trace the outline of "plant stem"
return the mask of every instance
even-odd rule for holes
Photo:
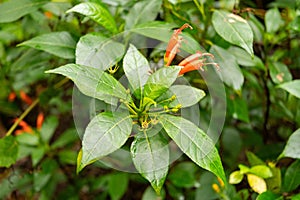
[[[203,4],[202,2],[201,5],[199,4],[198,0],[193,0],[196,6],[203,17],[204,22],[206,19],[206,17]]]

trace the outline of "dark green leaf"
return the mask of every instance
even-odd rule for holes
[[[288,82],[278,85],[278,87],[279,87],[285,90],[291,94],[297,97],[298,98],[300,98],[300,80],[298,79],[296,80],[295,80]]]
[[[144,23],[149,21],[153,21],[156,17],[161,7],[162,1],[163,0],[153,0],[149,1],[145,0],[144,1],[140,1],[134,4],[134,5],[130,10],[129,14],[126,16],[125,23],[125,30],[129,30],[138,24]]]
[[[275,200],[280,196],[276,194],[275,194],[270,191],[265,191],[267,192],[264,192],[258,195],[256,199],[257,200]]]
[[[214,45],[213,45],[210,50],[210,54],[211,53],[215,56],[215,60],[220,66],[219,74],[221,79],[229,86],[236,90],[240,90],[244,82],[244,77],[241,71],[234,56],[230,53],[224,49],[218,46]]]
[[[132,156],[133,161],[135,166],[139,173],[150,182],[153,188],[157,194],[160,194],[161,189],[163,185],[168,172],[169,158],[169,152],[168,145],[164,138],[159,135],[159,133],[153,136],[149,136],[149,132],[145,130],[144,135],[136,137],[132,144],[130,149]]]
[[[232,13],[226,12],[228,11],[215,10],[212,17],[212,22],[214,27],[216,31],[222,38],[231,43],[241,47],[244,49],[252,56],[254,55],[252,46],[253,40],[253,34],[251,28],[245,19],[244,19],[239,16]]]
[[[242,99],[244,98],[236,95],[231,94],[233,95],[228,96],[227,101],[228,102],[227,105],[229,113],[230,114],[231,114],[234,119],[237,119],[245,122],[249,122],[249,116],[247,104],[246,100]]]
[[[72,59],[76,56],[74,56],[76,43],[72,37],[68,32],[53,32],[51,33],[45,34],[35,37],[20,44],[17,46],[28,46],[36,49],[45,51],[52,54],[62,58],[68,59]]]
[[[136,93],[137,98],[140,99],[143,95],[143,88],[148,79],[151,70],[148,62],[146,58],[132,45],[130,45],[129,49],[128,49],[123,61],[123,69],[134,93]]]
[[[50,117],[47,117],[42,126],[41,131],[40,129],[41,139],[44,141],[42,142],[48,143],[49,141],[53,135],[58,125],[58,121],[57,117],[53,116],[48,116]]]
[[[283,190],[286,192],[290,192],[297,188],[300,184],[300,160],[296,160],[290,165],[285,173],[283,181]],[[299,147],[299,142],[298,145]]]
[[[110,13],[105,7],[100,4],[95,3],[91,2],[85,2],[74,6],[74,7],[68,10],[67,13],[74,12],[76,12],[86,16],[92,19],[96,22],[104,27],[108,30],[112,32],[112,33],[116,33],[117,31],[117,27],[115,22],[114,19]]]
[[[169,115],[162,115],[160,118],[160,122],[163,126],[167,133],[174,141],[185,154],[189,157],[197,164],[201,167],[212,172],[219,177],[225,182],[226,180],[222,164],[218,153],[211,139],[199,128],[191,122],[183,118]]]
[[[175,166],[171,171],[168,176],[168,180],[170,180],[175,186],[179,187],[190,188],[195,186],[196,184],[197,186],[197,180],[196,173],[198,166],[191,162],[184,162]]]
[[[251,166],[261,165],[265,165],[265,163],[258,157],[253,153],[248,151],[247,150],[246,154],[248,161],[249,162]]]
[[[95,68],[74,64],[68,64],[52,70],[50,70],[45,73],[55,73],[60,74],[66,76],[72,80],[73,80],[76,85],[82,93],[88,96],[96,98],[104,101],[112,105],[117,105],[119,99],[125,99],[129,100],[130,96],[127,93],[125,89],[115,78],[101,70]]]
[[[64,146],[69,144],[77,140],[79,137],[76,129],[68,129],[59,136],[58,139],[55,140],[51,146],[51,148],[57,148],[64,147]]]
[[[279,84],[286,82],[292,81],[292,76],[287,66],[284,64],[280,62],[269,62],[268,64],[270,71],[270,75],[274,83]]]
[[[148,79],[144,87],[144,95],[152,99],[155,99],[168,90],[168,89],[174,82],[178,76],[179,70],[180,72],[181,67],[177,66],[172,66],[170,67],[165,67],[160,69],[151,75]]]
[[[266,31],[269,33],[274,33],[279,30],[281,26],[282,26],[284,22],[281,17],[281,15],[278,9],[279,8],[273,8],[271,9],[270,9],[266,12],[265,17]]]
[[[86,128],[82,143],[82,153],[79,158],[77,165],[77,172],[81,171],[86,165],[90,164],[103,157],[113,152],[121,147],[126,141],[131,133],[132,125],[132,121],[128,113],[124,113],[116,112],[113,113],[109,112],[103,112],[93,118]]]
[[[181,103],[181,105],[182,108],[189,107],[197,103],[203,98],[205,97],[205,93],[204,91],[190,86],[184,85],[172,85],[167,92],[158,98],[157,102],[158,102],[169,99],[170,98],[174,95],[176,96],[176,99],[172,101],[171,102],[169,105],[170,107],[174,107]]]
[[[76,152],[73,150],[63,150],[59,152],[58,155],[60,162],[64,164],[76,165],[77,152]]]
[[[7,136],[0,139],[0,167],[9,167],[16,162],[18,154],[18,145],[14,136]]]
[[[90,33],[80,38],[76,48],[76,64],[79,64],[88,66],[101,69],[101,70],[105,70],[114,65],[121,59],[125,51],[125,48],[123,44],[116,42],[110,38],[107,38],[99,34],[95,33]]]
[[[12,22],[20,18],[25,15],[35,11],[40,7],[47,3],[49,1],[43,0],[21,0],[23,1],[17,0],[11,0],[0,4],[0,23],[3,23]]]
[[[121,198],[125,193],[127,189],[129,180],[127,174],[123,173],[115,173],[117,174],[113,174],[109,175],[108,188],[108,192],[112,200],[117,200],[121,199]]]

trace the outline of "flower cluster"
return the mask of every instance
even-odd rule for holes
[[[178,65],[182,67],[181,72],[180,70],[179,75],[182,75],[190,71],[197,70],[199,69],[203,71],[203,66],[208,65],[213,65],[217,67],[218,70],[220,66],[216,63],[212,63],[206,62],[205,58],[202,57],[207,56],[214,58],[213,54],[207,53],[202,53],[198,50],[196,53],[189,56],[179,63]],[[179,51],[179,49],[184,38],[180,35],[184,29],[188,28],[193,29],[190,25],[186,23],[178,29],[174,30],[174,32],[171,37],[168,43],[166,51],[164,58],[164,61],[166,66],[170,66],[171,63]]]

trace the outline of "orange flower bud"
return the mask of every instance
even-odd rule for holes
[[[32,103],[32,99],[22,90],[20,92],[20,97],[22,100],[24,102],[29,105]]]
[[[167,46],[166,52],[164,58],[164,60],[166,64],[166,66],[169,66],[176,55],[179,51],[179,49],[183,40],[182,36],[180,36],[181,32],[186,28],[188,28],[192,29],[192,27],[188,24],[187,23],[183,25],[182,24],[181,28],[174,30],[174,32],[171,37]]]
[[[36,127],[39,131],[40,130],[44,121],[44,114],[41,112],[40,112],[37,117],[36,123]]]

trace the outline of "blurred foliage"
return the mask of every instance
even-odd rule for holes
[[[98,15],[78,11],[79,0],[2,0],[0,6],[0,182],[0,199],[203,199],[207,200],[220,199],[240,200],[253,199],[299,199],[300,187],[299,177],[300,141],[300,51],[300,0],[270,0],[266,1],[248,0],[165,0],[161,1],[97,0],[84,1],[97,6]],[[80,147],[82,132],[78,127],[85,127],[91,117],[89,112],[91,99],[81,97],[88,105],[82,108],[81,119],[89,119],[74,122],[72,112],[72,103],[73,83],[62,77],[43,73],[46,71],[68,63],[74,63],[103,66],[116,64],[121,66],[113,76],[120,78],[123,73],[121,61],[123,53],[122,47],[111,44],[107,51],[118,52],[122,56],[111,64],[108,56],[81,53],[93,51],[93,37],[99,35],[99,44],[112,37],[118,40],[121,33],[124,45],[132,43],[138,47],[142,47],[149,43],[154,46],[151,51],[141,49],[148,60],[154,65],[162,61],[164,50],[169,39],[172,28],[177,28],[188,22],[194,30],[185,30],[182,48],[188,53],[194,53],[195,49],[212,53],[220,67],[219,75],[225,85],[226,101],[226,117],[221,136],[217,144],[228,181],[224,183],[209,172],[205,171],[183,156],[171,165],[161,195],[157,196],[146,180],[138,174],[127,173],[114,170],[101,162],[89,166],[79,174],[76,174],[76,157]],[[199,104],[201,129],[207,130],[215,103],[210,101],[214,94],[210,94],[209,86],[197,72],[188,72],[185,77],[193,86],[205,91],[207,95]],[[94,56],[94,60],[85,59],[87,55]],[[40,113],[46,118],[39,122]],[[78,60],[77,51],[83,56]],[[99,110],[104,105],[99,102]],[[237,21],[243,24],[233,25]],[[127,160],[123,156],[124,166]],[[205,68],[205,74],[210,71]]]

